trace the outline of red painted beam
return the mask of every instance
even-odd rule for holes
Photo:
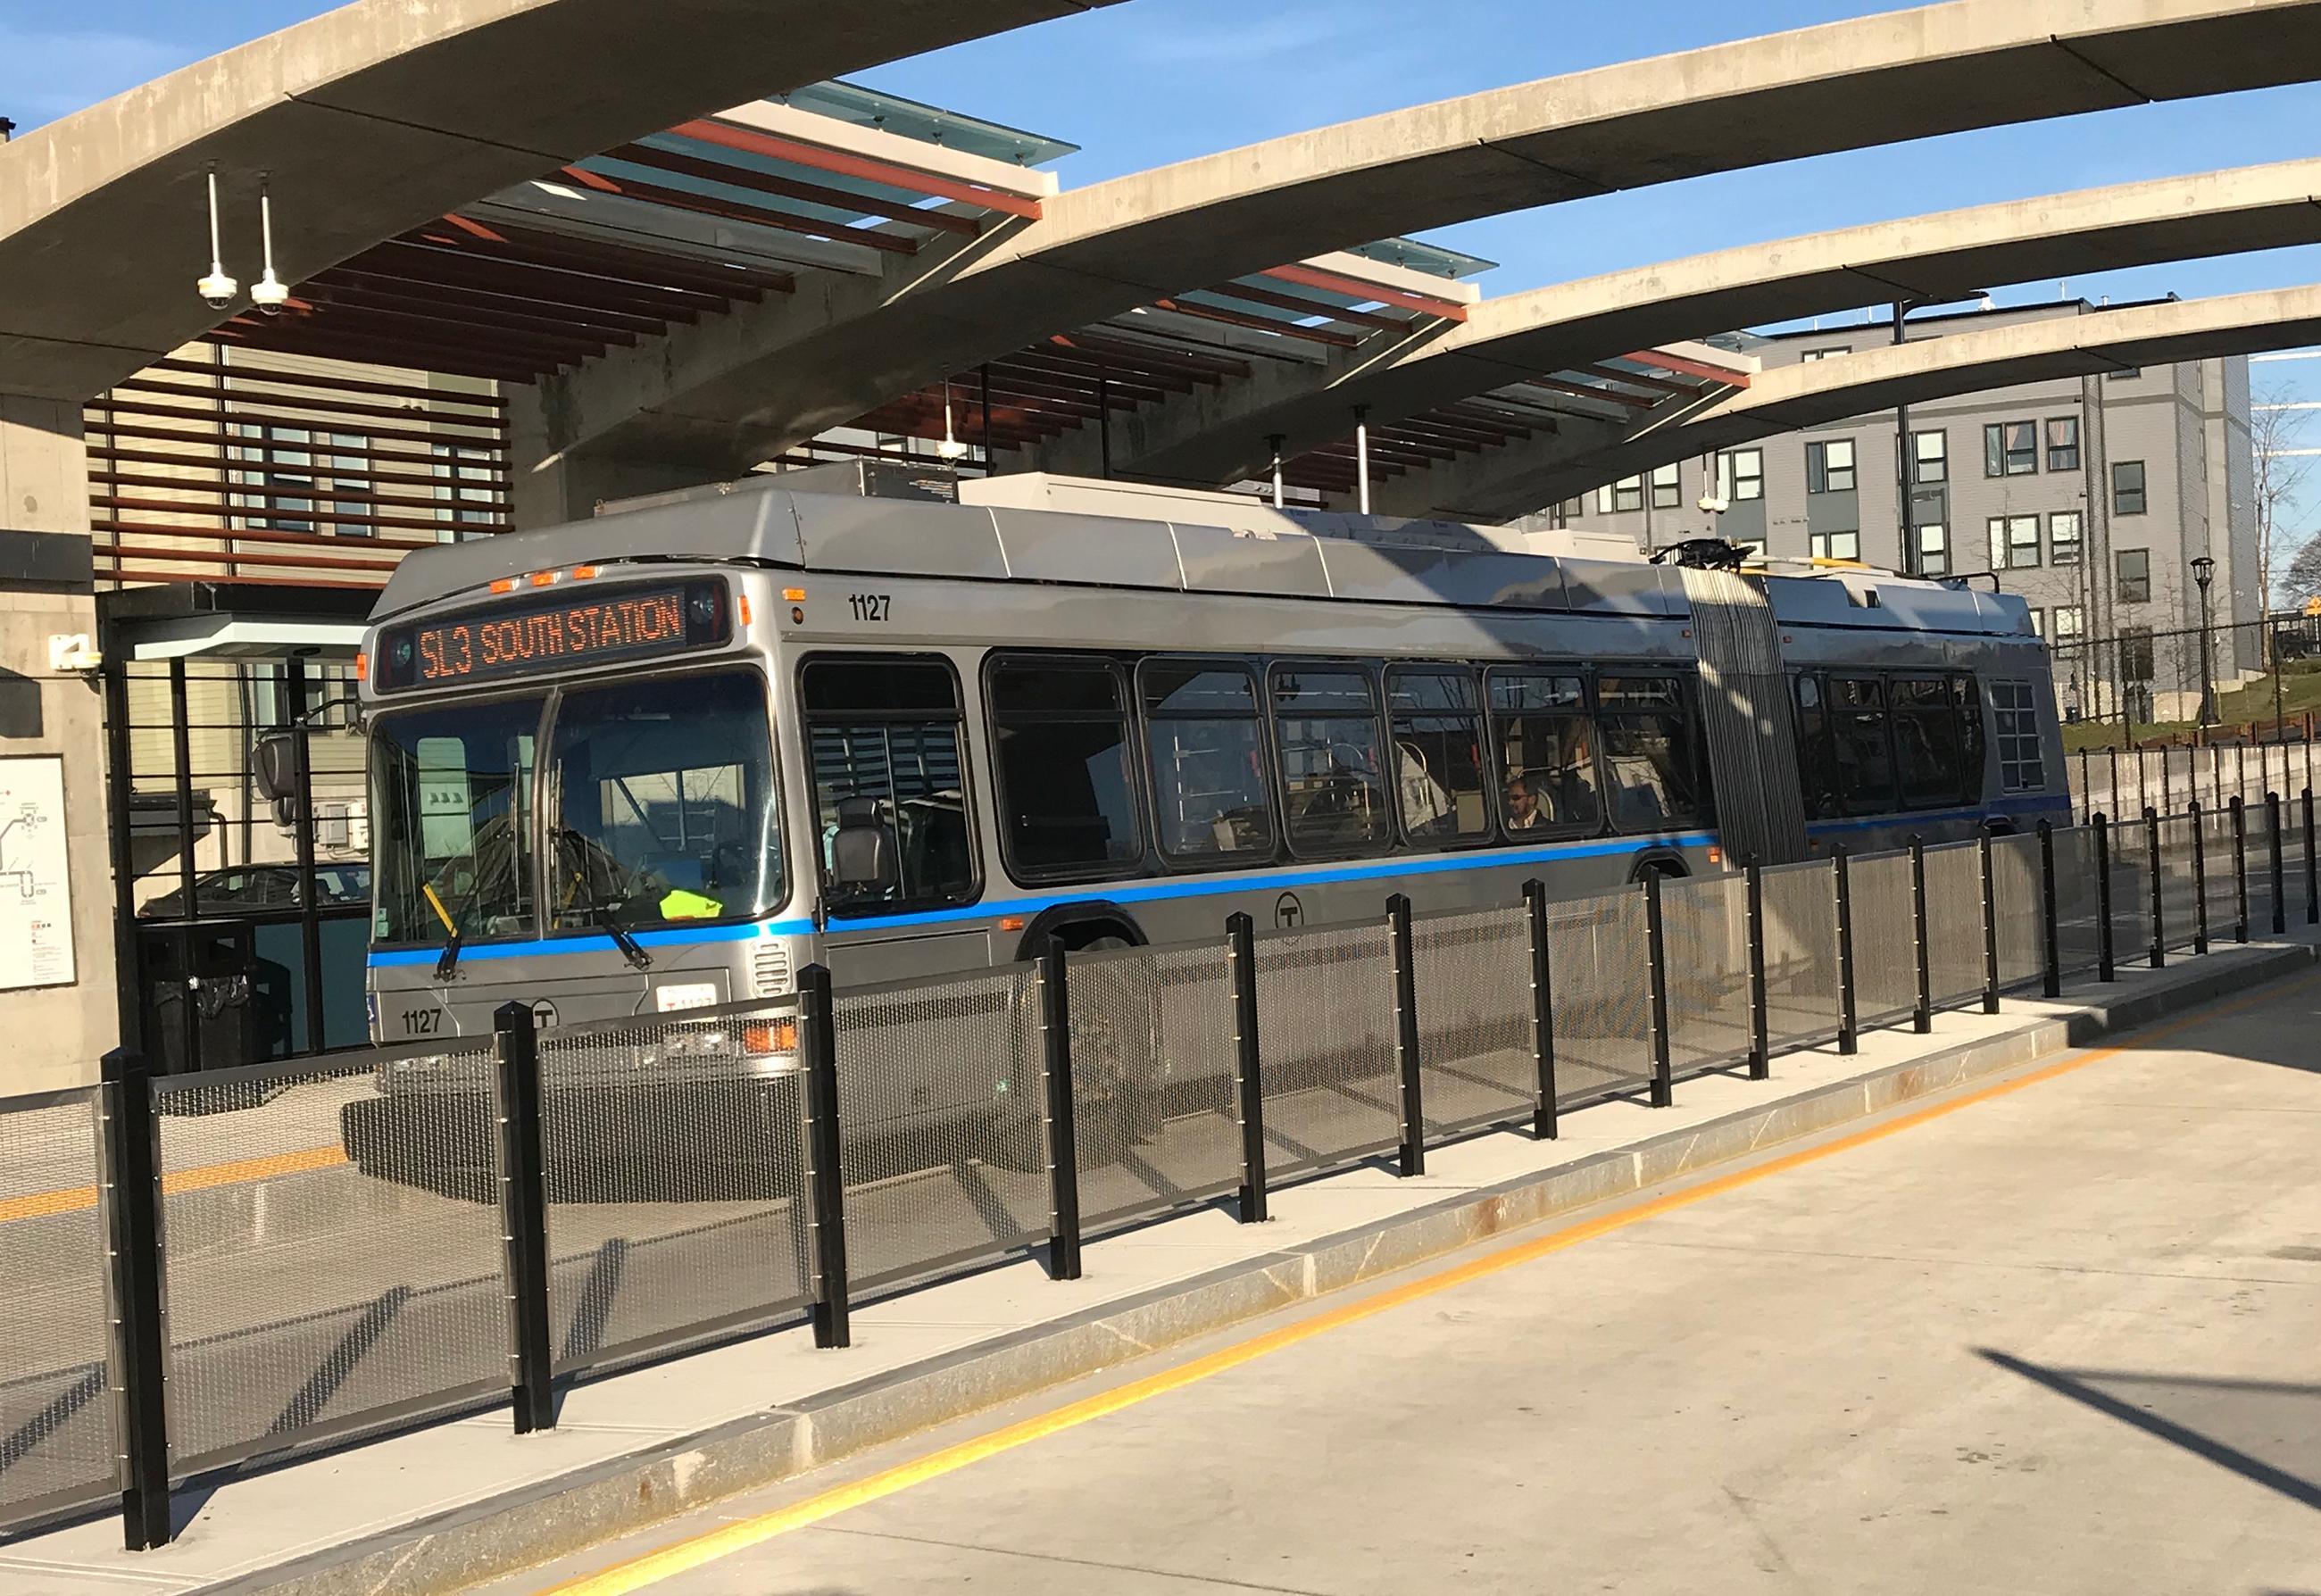
[[[1726,386],[1745,388],[1751,386],[1752,377],[1748,372],[1652,351],[1640,351],[1626,354],[1623,358],[1631,361]]]
[[[1463,302],[1405,293],[1383,286],[1298,264],[1272,268],[1262,275],[1300,286],[1346,295],[1356,298],[1455,322],[1467,321],[1469,309]]]

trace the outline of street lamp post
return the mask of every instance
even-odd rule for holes
[[[2200,692],[2198,724],[2204,726],[2216,724],[2216,706],[2213,689],[2214,674],[2211,652],[2211,632],[2209,591],[2216,561],[2211,557],[2204,555],[2194,559],[2189,563],[2200,596]]]

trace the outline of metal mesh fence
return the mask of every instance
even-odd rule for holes
[[[2138,819],[2112,825],[2108,832],[2111,926],[2116,963],[2122,966],[2148,958],[2151,935],[2151,871],[2153,863],[2147,827]]]
[[[1435,915],[1416,920],[1413,928],[1414,964],[1421,1032],[1420,1055],[1425,1127],[1433,1135],[1527,1116],[1537,1108],[1537,1081],[1528,907],[1518,905]]]
[[[693,1017],[682,1014],[545,1033],[539,1039],[551,1266],[551,1335],[558,1371],[583,1369],[725,1328],[773,1320],[803,1307],[812,1289],[804,1198],[795,1001],[785,999]]]
[[[1547,910],[1558,1098],[1570,1104],[1633,1089],[1652,1080],[1648,944],[1643,889],[1631,887],[1616,892],[1549,903]]]
[[[2165,815],[2160,819],[2161,913],[2164,945],[2171,949],[2190,946],[2197,939],[2202,907],[2195,853],[2198,828],[2192,815]]]
[[[1018,964],[944,980],[841,990],[833,1004],[850,1271],[861,1289],[930,1272],[945,1264],[1003,1254],[1046,1236],[1051,1215],[1041,1107],[1042,1074],[1035,966]]]
[[[1872,855],[1849,861],[1856,1015],[1861,1028],[1881,1026],[1915,1012],[1917,999],[1916,914],[1910,856],[1905,853]]]
[[[2204,847],[2205,884],[2208,932],[2212,944],[2233,938],[2239,919],[2238,880],[2235,871],[2235,832],[2232,815],[2224,807],[2203,812],[2201,822]]]
[[[173,1466],[180,1472],[280,1450],[506,1389],[507,1350],[488,1050],[472,1048],[396,1061],[384,1079],[369,1061],[294,1070],[277,1067],[156,1081],[153,1087],[163,1184],[161,1223]]]
[[[1269,1176],[1328,1166],[1396,1145],[1400,1135],[1400,1116],[1395,1042],[1394,981],[1389,930],[1383,922],[1268,933],[1255,940],[1255,953]]]
[[[2077,827],[2057,831],[2052,834],[2057,899],[2057,946],[2060,973],[2066,978],[2097,969],[2100,962],[2103,927],[2093,831]]]
[[[1980,844],[1971,841],[1929,847],[1925,852],[1931,998],[1936,1007],[1952,1006],[1983,992],[1986,981]]]
[[[1746,877],[1733,874],[1669,881],[1662,888],[1663,932],[1668,973],[1671,1069],[1675,1074],[1716,1067],[1745,1058],[1752,1048]]]
[[[1839,1025],[1837,928],[1834,869],[1825,862],[1807,862],[1767,868],[1761,873],[1769,1046],[1776,1051],[1812,1044],[1835,1036]]]
[[[1993,838],[1990,850],[1991,898],[1996,927],[1999,985],[2003,990],[2043,979],[2044,970],[2043,871],[2039,839],[2034,833]]]
[[[1233,1090],[1233,993],[1228,948],[1215,944],[1128,949],[1072,955],[1069,973],[1077,1158],[1084,1227],[1091,1227],[1204,1199],[1234,1189],[1240,1175],[1240,1145]]]
[[[107,1391],[108,1324],[106,1212],[100,1199],[99,1094],[92,1090],[0,1101],[0,1528],[101,1499],[116,1485],[118,1446],[114,1406]]]

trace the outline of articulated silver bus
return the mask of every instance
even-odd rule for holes
[[[972,970],[1022,959],[1053,937],[1073,949],[1214,938],[1235,911],[1269,927],[1373,917],[1398,891],[1422,910],[1511,901],[1531,876],[1569,897],[1636,879],[1809,857],[1838,842],[1856,853],[2069,815],[2049,662],[2018,598],[1859,569],[1761,572],[1647,561],[1566,534],[1284,514],[1249,498],[1028,477],[957,484],[955,503],[917,483],[853,470],[851,491],[813,491],[810,472],[409,556],[383,593],[364,652],[375,862],[369,989],[376,1040],[478,1039],[511,999],[554,1024],[666,1013],[790,991],[796,969],[820,960],[841,985]]]

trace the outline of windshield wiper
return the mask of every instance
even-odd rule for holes
[[[448,935],[432,972],[433,981],[439,985],[447,985],[454,979],[464,941],[469,917],[476,900],[473,895],[464,903],[457,917],[447,915],[438,896],[432,886],[423,886],[423,890],[447,929]]]
[[[560,840],[574,855],[575,881],[583,912],[606,931],[628,963],[639,971],[651,968],[651,954],[626,927],[621,924],[609,907],[597,898],[588,880],[586,839],[568,829],[560,834]]]

